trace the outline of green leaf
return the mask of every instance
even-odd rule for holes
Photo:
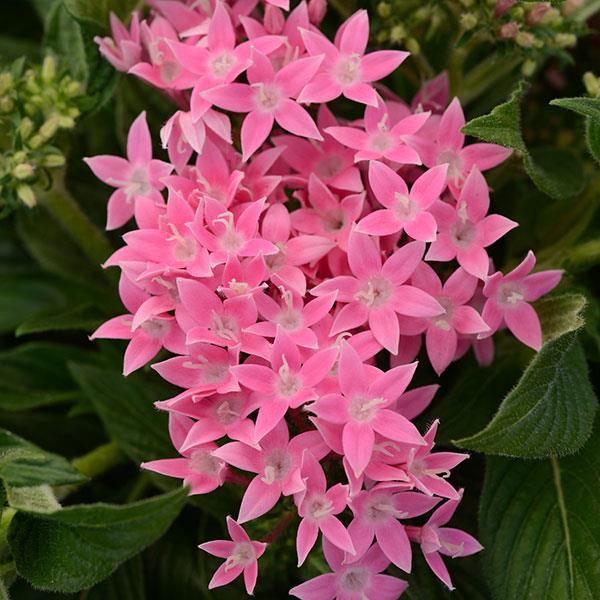
[[[108,577],[121,564],[161,537],[179,513],[187,498],[187,489],[181,488],[176,491],[126,505],[99,504],[71,506],[47,515],[37,515],[20,512],[16,514],[11,523],[8,534],[8,541],[15,561],[17,572],[35,587],[46,591],[76,592],[90,587]]]
[[[571,197],[581,193],[585,184],[582,168],[577,159],[568,151],[543,148],[536,149],[530,152],[527,148],[521,133],[521,122],[520,103],[523,93],[523,84],[520,84],[510,97],[508,101],[495,107],[489,114],[472,119],[462,129],[463,133],[476,137],[486,142],[499,144],[517,151],[522,156],[525,169],[536,186],[547,195],[558,199]]]
[[[28,274],[13,274],[0,276],[0,333],[11,331],[23,321],[29,318],[42,310],[57,306],[64,302],[64,295],[52,281],[44,275],[30,273]]]
[[[111,576],[92,588],[82,596],[82,600],[146,600],[148,597],[144,579],[144,573],[142,556],[139,554],[120,566]]]
[[[578,331],[572,331],[544,345],[541,351],[534,357],[517,385],[503,401],[491,422],[480,433],[455,441],[457,446],[490,454],[523,458],[542,458],[554,455],[562,456],[576,452],[581,448],[591,433],[592,425],[597,406],[597,401],[589,379],[587,365],[583,351],[578,341]]]
[[[174,451],[168,435],[167,415],[157,410],[153,405],[164,393],[165,389],[155,378],[153,383],[149,383],[149,378],[139,373],[132,374],[126,378],[119,372],[100,367],[78,364],[70,364],[71,372],[85,394],[92,403],[110,436],[132,460],[138,463],[154,459],[173,456]]]
[[[555,458],[541,462],[488,457],[480,510],[480,539],[486,549],[482,556],[495,598],[506,600],[544,599],[569,600],[595,600],[600,586],[600,500],[596,491],[600,488],[600,437],[597,430],[579,454],[559,460]]]
[[[31,487],[45,484],[54,485],[72,484],[85,482],[87,478],[79,472],[64,458],[46,451],[17,436],[6,430],[0,428],[0,477],[6,485],[14,487]]]
[[[440,423],[436,439],[440,443],[447,443],[451,440],[471,435],[484,428],[496,411],[501,400],[510,390],[518,379],[520,372],[519,364],[512,353],[499,358],[489,367],[482,367],[476,364],[462,365],[457,378],[451,385],[442,386],[438,394],[440,399],[419,419],[424,428],[435,419],[439,419]]]
[[[74,360],[81,360],[86,354],[85,350],[76,346],[45,342],[35,342],[22,345],[13,349],[0,353],[0,408],[5,410],[20,411],[42,406],[75,401],[80,394],[76,384],[67,369],[66,362]]]
[[[600,98],[577,97],[575,98],[563,98],[552,100],[550,104],[556,106],[578,113],[586,118],[586,139],[589,150],[595,160],[600,163]]]
[[[600,164],[600,120],[595,120],[587,119],[586,126],[586,139],[589,150],[595,160]]]
[[[539,300],[535,303],[535,309],[539,317],[542,329],[544,341],[546,343],[567,333],[580,329],[584,324],[583,312],[587,304],[587,299],[582,294],[570,293],[566,294],[547,296]]]
[[[112,11],[122,19],[128,18],[139,3],[138,0],[63,0],[65,6],[74,17],[79,20],[91,22],[104,28],[108,28],[109,24],[109,16]]]
[[[583,116],[590,117],[594,119],[600,119],[600,98],[578,97],[571,98],[561,98],[550,101],[550,105],[557,106],[577,113]]]
[[[6,491],[8,505],[15,509],[38,513],[51,513],[60,510],[61,506],[53,492],[51,487],[47,485],[27,487],[13,487],[7,486]]]
[[[90,332],[99,326],[103,320],[103,316],[99,315],[98,310],[91,305],[86,303],[71,308],[46,311],[37,314],[21,323],[15,332],[16,337],[28,334],[37,333],[44,333],[50,331],[83,330]]]

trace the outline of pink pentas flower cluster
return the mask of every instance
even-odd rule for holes
[[[113,17],[113,38],[97,39],[101,52],[117,69],[131,73],[170,95],[177,107],[159,135],[169,162],[154,158],[152,140],[144,112],[130,126],[126,157],[98,156],[86,160],[97,177],[115,189],[108,203],[108,229],[136,221],[106,265],[121,268],[120,295],[128,312],[103,324],[92,337],[127,339],[124,374],[146,365],[164,348],[174,356],[151,365],[163,378],[184,391],[156,405],[169,413],[171,439],[179,456],[146,463],[142,467],[183,480],[193,494],[206,494],[226,484],[245,487],[237,520],[226,519],[231,541],[205,542],[200,548],[225,560],[209,586],[224,585],[243,573],[247,593],[252,593],[266,542],[252,541],[240,525],[269,513],[284,496],[293,499],[299,522],[297,541],[298,565],[303,563],[319,539],[331,571],[290,590],[301,599],[398,598],[408,584],[383,572],[391,563],[409,574],[414,544],[419,546],[432,570],[449,588],[453,586],[442,556],[466,556],[482,548],[469,534],[446,526],[462,496],[448,481],[449,472],[468,456],[434,450],[437,421],[423,434],[410,422],[430,404],[438,386],[409,388],[422,344],[435,372],[439,374],[471,348],[482,365],[493,360],[493,333],[504,327],[536,351],[542,346],[539,321],[531,303],[558,284],[559,271],[531,272],[535,263],[533,252],[510,274],[495,271],[486,249],[518,224],[490,210],[490,190],[482,173],[505,160],[511,151],[492,144],[465,144],[464,117],[458,98],[449,102],[447,80],[443,75],[424,85],[410,107],[377,82],[397,69],[408,53],[397,51],[367,52],[369,25],[366,11],[358,11],[340,27],[332,43],[317,27],[325,12],[325,1],[300,2],[289,14],[286,1],[170,2],[152,0],[149,19],[133,15],[129,29]],[[342,96],[359,104],[359,119],[350,122],[336,117],[327,103]],[[384,350],[390,358],[390,369],[381,371],[374,357]]]

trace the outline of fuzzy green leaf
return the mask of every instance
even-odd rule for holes
[[[525,169],[536,186],[547,195],[558,199],[571,197],[581,193],[585,184],[582,168],[576,158],[569,151],[542,148],[529,151],[524,141],[521,131],[521,122],[520,103],[523,93],[523,86],[521,83],[512,94],[508,101],[495,107],[490,113],[473,119],[462,128],[463,133],[476,137],[486,142],[499,144],[515,150],[521,154]]]
[[[547,343],[531,362],[517,385],[503,401],[491,422],[480,433],[455,441],[457,446],[490,454],[523,458],[542,458],[555,455],[562,456],[577,452],[583,445],[591,433],[592,425],[597,406],[597,401],[589,379],[585,356],[578,340],[578,332],[573,331]]]
[[[486,549],[482,555],[494,597],[503,600],[595,600],[600,589],[600,501],[597,492],[600,487],[600,436],[597,430],[580,453],[560,460],[555,458],[543,461],[524,461],[488,456],[480,510],[480,540]]]
[[[0,429],[0,477],[8,486],[17,487],[31,487],[45,484],[52,485],[72,484],[85,482],[87,478],[73,467],[65,458],[46,451],[4,429]]]
[[[47,515],[37,515],[20,512],[16,514],[11,523],[8,534],[8,541],[15,561],[17,572],[35,587],[47,591],[75,592],[88,588],[109,576],[122,563],[162,536],[179,513],[187,498],[187,489],[181,488],[173,492],[126,505],[99,504],[71,506]]]
[[[566,333],[578,330],[584,325],[583,312],[587,304],[587,299],[581,294],[567,293],[565,294],[544,297],[535,303],[535,308],[541,323],[544,341],[546,343],[561,336]]]
[[[123,19],[128,18],[139,3],[138,0],[62,0],[68,10],[76,19],[93,23],[104,28],[108,28],[109,24],[109,16],[111,12]]]
[[[586,139],[589,150],[595,160],[600,164],[600,120],[595,120],[587,119],[586,128]]]
[[[80,360],[86,355],[86,350],[76,346],[46,342],[32,342],[0,353],[0,409],[14,411],[22,411],[42,406],[75,401],[81,394],[66,367],[67,361]]]
[[[89,590],[85,596],[85,600],[146,600],[148,597],[144,577],[144,568],[142,556],[139,554],[120,566],[111,576]]]
[[[15,509],[29,512],[42,513],[51,513],[60,510],[61,506],[53,492],[51,487],[47,485],[27,487],[14,487],[6,486],[7,501],[9,506]]]
[[[153,404],[156,400],[160,400],[165,388],[155,379],[151,382],[149,378],[139,373],[132,374],[126,378],[119,372],[96,366],[72,364],[70,370],[86,396],[92,403],[110,436],[132,460],[138,463],[149,460],[173,456],[175,452],[169,439],[166,414],[158,411]]]
[[[16,337],[34,333],[44,333],[50,331],[55,331],[78,330],[91,331],[100,325],[103,318],[95,308],[89,304],[84,304],[59,310],[45,311],[34,316],[21,323],[15,332]]]

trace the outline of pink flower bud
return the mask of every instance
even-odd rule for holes
[[[500,36],[504,39],[510,39],[515,38],[519,31],[520,25],[515,21],[511,21],[501,26],[500,31]]]
[[[576,12],[583,4],[583,0],[566,0],[563,5],[562,9],[564,16],[570,16]]]
[[[268,3],[265,8],[264,21],[264,25],[266,30],[269,34],[276,35],[280,34],[282,32],[285,22],[285,18],[281,9]]]
[[[497,18],[503,16],[516,2],[516,0],[497,0],[495,10],[495,15]]]
[[[532,26],[540,23],[547,14],[552,8],[549,2],[537,2],[533,7],[529,13],[527,17],[527,23]]]
[[[308,5],[308,13],[310,22],[315,25],[318,26],[322,21],[325,16],[327,9],[327,4],[326,0],[309,0]]]

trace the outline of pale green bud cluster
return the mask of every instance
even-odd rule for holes
[[[374,0],[377,17],[373,25],[374,40],[381,45],[392,44],[401,46],[413,53],[426,52],[427,42],[437,43],[446,37],[453,48],[466,44],[471,48],[479,43],[487,45],[493,44],[502,47],[510,46],[522,56],[522,72],[526,75],[534,73],[538,65],[549,55],[562,55],[577,43],[578,36],[584,33],[584,26],[574,18],[577,9],[583,4],[584,0],[566,0],[561,4],[544,1],[460,0]]]
[[[36,204],[36,189],[47,187],[50,182],[51,170],[65,165],[65,157],[56,144],[60,131],[73,129],[80,114],[79,105],[84,95],[81,84],[62,71],[53,56],[46,56],[41,65],[26,67],[23,61],[18,61],[0,73],[0,207],[4,210],[10,209],[21,203],[31,207]]]

